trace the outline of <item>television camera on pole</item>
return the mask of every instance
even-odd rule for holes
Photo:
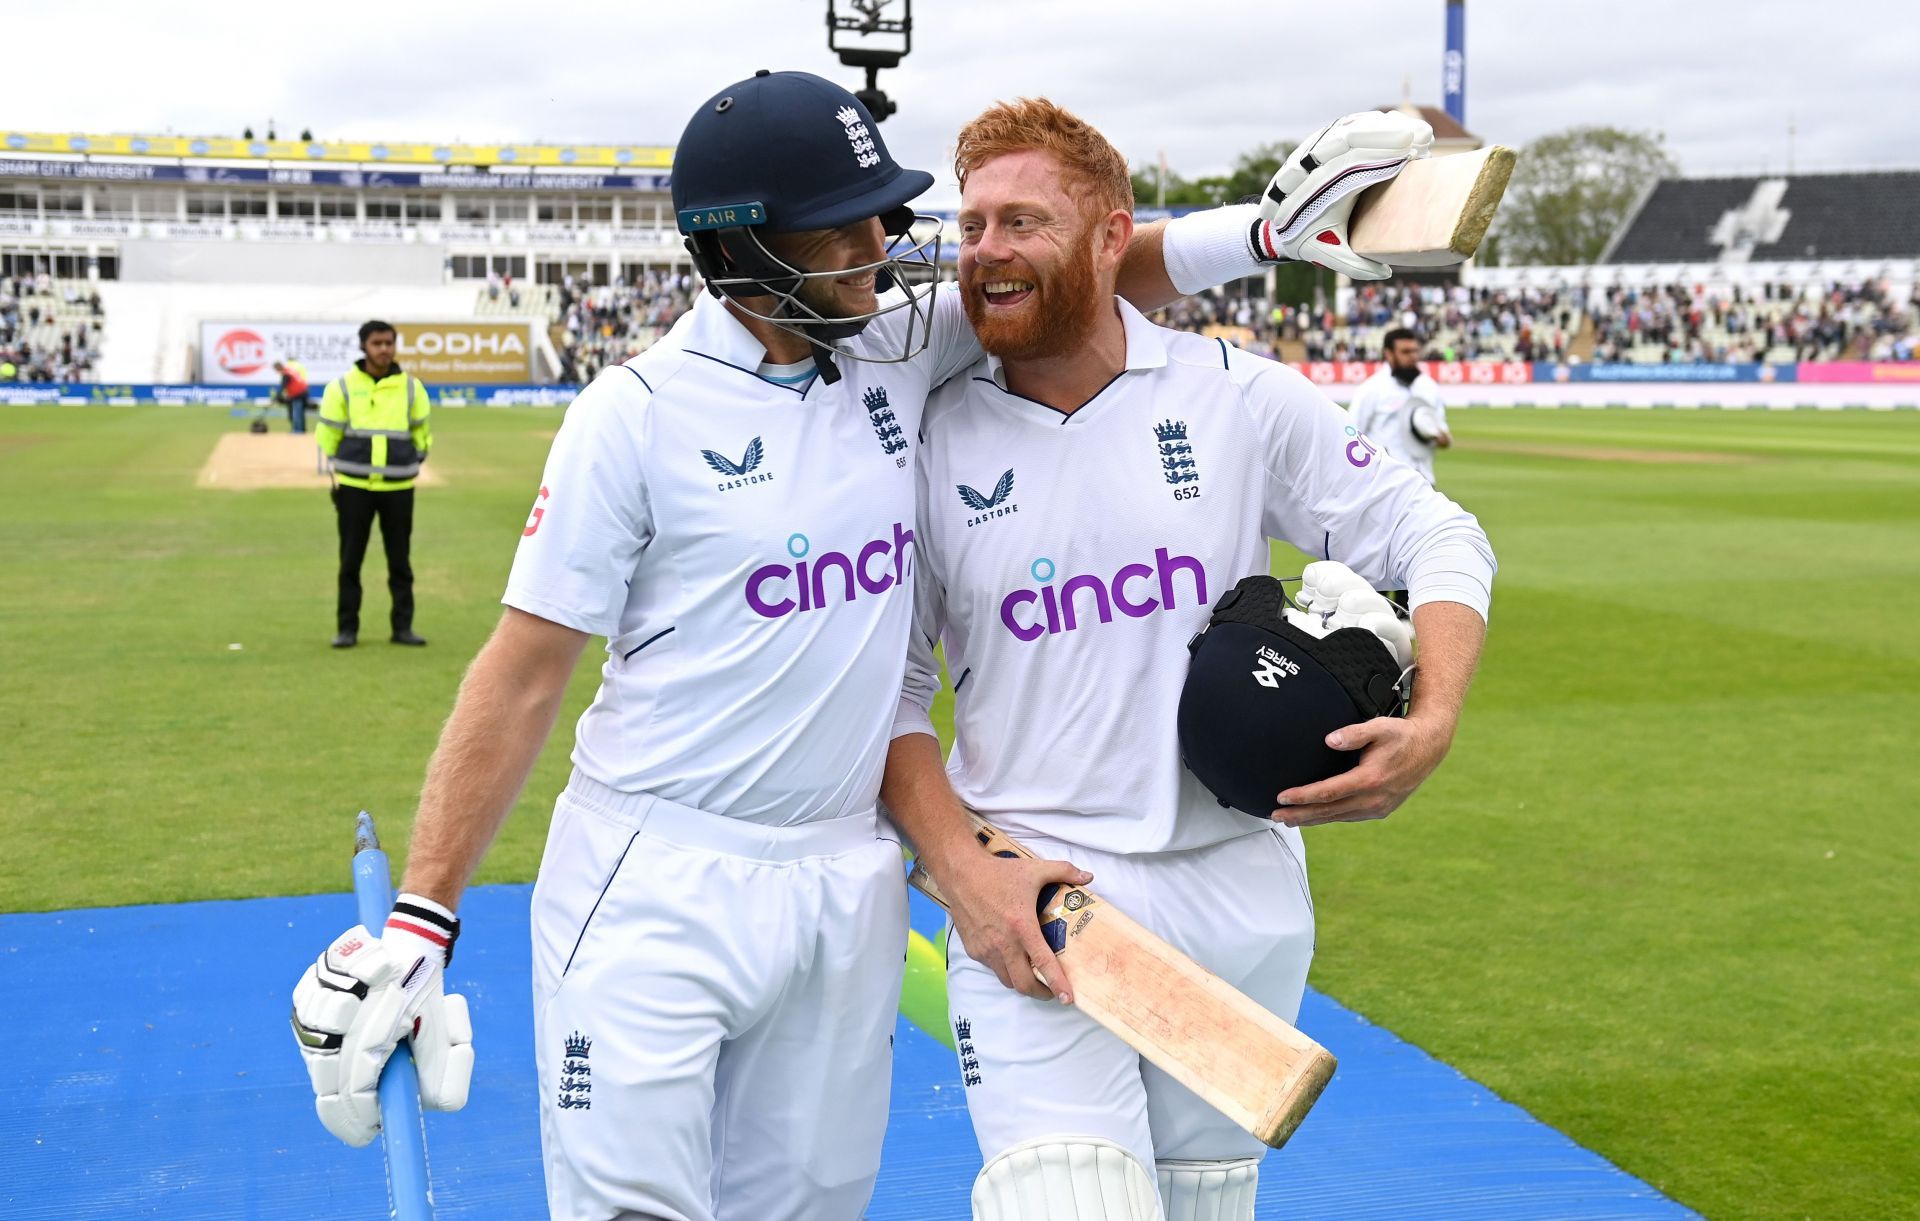
[[[877,74],[881,68],[895,68],[911,49],[911,0],[827,0],[828,48],[836,53],[843,65],[866,70],[866,88],[854,91],[855,97],[864,105],[877,123],[897,111],[895,103],[878,87]],[[898,3],[899,17],[882,16],[883,12]]]

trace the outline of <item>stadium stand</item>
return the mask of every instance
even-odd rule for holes
[[[20,307],[0,343],[22,378],[70,378],[134,384],[194,381],[203,372],[196,352],[202,323],[335,323],[378,316],[403,324],[528,320],[538,337],[529,377],[553,381],[561,371],[550,333],[565,280],[602,287],[684,267],[666,188],[671,149],[646,146],[467,146],[239,141],[217,138],[11,133],[0,150],[0,278],[32,278],[34,291],[13,294]],[[85,300],[97,292],[114,324],[112,345],[99,344],[99,320],[89,318],[84,339],[69,303],[38,290],[40,274],[83,283]],[[590,347],[601,353],[645,334],[610,333],[604,320]],[[244,379],[268,383],[272,371],[262,366]]]
[[[1552,288],[1488,289],[1463,285],[1361,285],[1339,295],[1337,303],[1317,307],[1304,303],[1277,306],[1265,299],[1201,295],[1176,304],[1158,316],[1165,325],[1214,334],[1227,327],[1229,336],[1249,350],[1283,360],[1336,361],[1377,358],[1384,332],[1404,326],[1421,335],[1433,360],[1564,360],[1583,319],[1583,295]]]
[[[699,281],[689,272],[661,272],[646,272],[630,284],[622,275],[608,285],[583,284],[570,275],[563,281],[551,316],[562,381],[588,382],[604,367],[624,361],[649,347],[690,306],[700,290]]]
[[[27,382],[74,382],[90,380],[103,345],[105,310],[96,286],[84,280],[56,279],[44,274],[0,277],[0,380]]]
[[[1913,360],[1920,316],[1920,296],[1910,285],[1904,299],[1882,282],[1780,291],[1670,284],[1644,290],[1618,287],[1592,292],[1592,306],[1597,334],[1595,360],[1643,363],[1859,360]]]
[[[1621,264],[1773,260],[1920,259],[1920,211],[1912,203],[1920,194],[1920,171],[1877,172],[1663,180],[1655,185],[1601,258],[1603,262]]]
[[[1592,285],[1576,282],[1550,287],[1364,285],[1342,295],[1345,303],[1316,309],[1304,303],[1276,308],[1264,299],[1202,296],[1178,303],[1159,316],[1166,325],[1208,333],[1226,332],[1248,349],[1285,360],[1330,361],[1376,359],[1386,330],[1405,326],[1421,336],[1433,361],[1584,361],[1650,364],[1914,359],[1920,343],[1920,287],[1872,278],[1859,282],[1792,285],[1664,281],[1638,285]]]
[[[58,152],[73,141],[34,136],[0,153],[0,375],[19,380],[178,384],[205,375],[203,324],[345,323],[379,315],[401,323],[527,322],[533,340],[523,377],[576,384],[646,348],[689,307],[699,290],[673,227],[664,148],[476,148],[472,164],[446,164],[438,146],[384,145],[385,166],[329,160],[358,146],[251,145],[154,137],[87,137],[84,158]],[[1655,363],[1914,359],[1919,331],[1920,171],[1664,180],[1641,199],[1600,263],[1590,267],[1465,268],[1455,283],[1346,284],[1312,302],[1266,300],[1257,280],[1183,301],[1160,315],[1171,325],[1222,335],[1255,351],[1296,362],[1371,359],[1386,329],[1411,326],[1436,360]],[[1479,138],[1450,130],[1441,134],[1467,148]]]

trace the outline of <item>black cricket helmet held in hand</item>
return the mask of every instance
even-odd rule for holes
[[[866,107],[844,88],[811,73],[762,71],[708,98],[690,120],[675,151],[670,188],[679,226],[696,269],[716,296],[733,299],[737,308],[813,343],[823,376],[834,380],[831,362],[835,342],[861,332],[875,317],[908,310],[907,323],[896,352],[858,354],[858,358],[885,364],[908,360],[925,350],[930,338],[932,295],[937,279],[940,224],[936,218],[916,216],[908,204],[932,186],[933,176],[895,163]],[[834,229],[878,217],[889,242],[883,259],[859,267],[818,270],[796,266],[770,252],[761,235]],[[827,281],[874,272],[876,294],[899,288],[903,296],[883,299],[874,311],[846,317],[829,316],[801,296],[809,281]],[[772,304],[747,304],[743,299],[768,299]]]
[[[1327,747],[1325,737],[1336,729],[1384,715],[1405,715],[1402,670],[1381,638],[1361,627],[1343,627],[1319,638],[1286,621],[1282,613],[1290,605],[1281,582],[1267,575],[1245,578],[1217,602],[1207,626],[1189,642],[1190,666],[1178,706],[1177,723],[1184,763],[1221,804],[1264,818],[1272,813],[1282,790],[1322,780],[1353,768],[1359,754]]]

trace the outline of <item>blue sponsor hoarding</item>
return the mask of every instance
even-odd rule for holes
[[[1662,364],[1596,363],[1571,365],[1535,365],[1534,381],[1582,382],[1755,383],[1793,382],[1797,380],[1797,366],[1790,364],[1724,364],[1702,363]]]
[[[0,406],[48,405],[168,405],[201,404],[233,406],[264,403],[270,399],[272,387],[253,385],[60,383],[0,383]],[[580,392],[580,385],[489,384],[429,386],[430,397],[440,406],[565,406]],[[317,409],[320,396],[317,390],[311,400]]]

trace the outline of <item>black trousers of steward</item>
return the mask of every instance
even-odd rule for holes
[[[360,574],[374,522],[377,517],[387,563],[391,609],[390,620],[393,633],[410,630],[414,615],[413,576],[410,564],[410,541],[414,502],[414,489],[379,491],[339,485],[332,490],[339,532],[339,557],[337,625],[339,631],[358,633],[362,593]]]

